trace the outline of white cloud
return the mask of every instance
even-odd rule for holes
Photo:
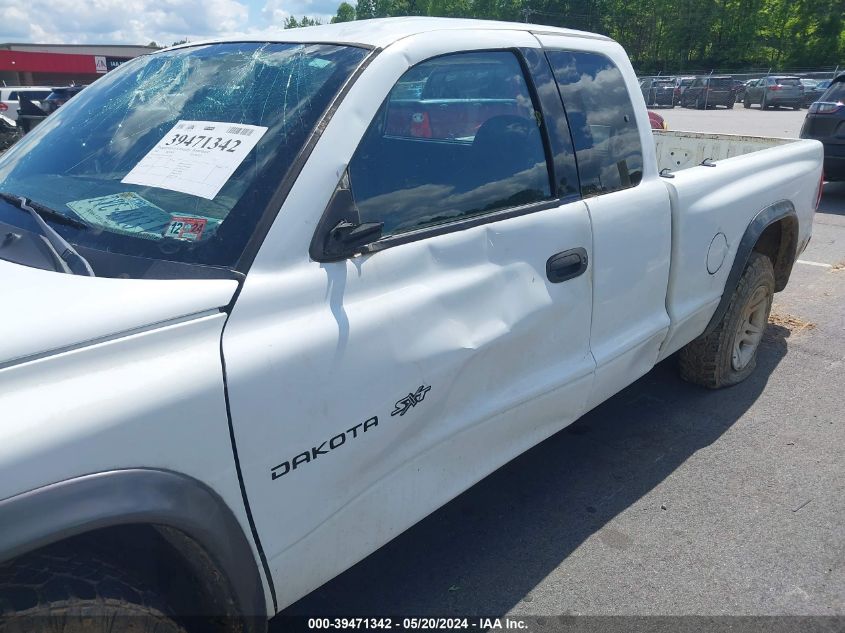
[[[238,0],[30,0],[21,8],[10,3],[0,4],[0,41],[27,41],[43,43],[119,43],[145,44],[152,40],[165,44],[187,37],[194,40],[248,31],[249,8]]]
[[[266,24],[274,26],[282,26],[286,18],[292,15],[299,19],[305,16],[318,19],[324,24],[328,23],[335,14],[341,0],[267,0],[261,12]]]

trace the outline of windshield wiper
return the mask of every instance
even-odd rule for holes
[[[90,225],[82,221],[69,216],[41,204],[19,195],[6,192],[0,192],[0,198],[22,210],[21,199],[23,198],[28,206],[31,206],[42,218],[47,217],[52,220],[75,228],[84,229],[91,229]]]
[[[46,216],[80,228],[87,228],[88,225],[32,201],[23,196],[18,196],[4,192],[0,192],[0,198],[18,208],[29,213],[41,230],[44,241],[56,260],[57,270],[67,273],[80,275],[95,276],[90,263],[69,243],[48,224],[42,216]]]

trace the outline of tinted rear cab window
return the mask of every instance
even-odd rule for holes
[[[556,78],[571,130],[578,164],[582,195],[591,196],[636,186],[641,181],[643,167],[642,148],[633,105],[621,72],[608,57],[595,53],[549,50],[547,54]]]

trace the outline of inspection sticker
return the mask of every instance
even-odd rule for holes
[[[122,183],[156,187],[188,194],[211,200],[216,196],[238,167],[266,132],[268,128],[254,125],[201,121],[180,121],[122,178]]]
[[[166,237],[195,241],[200,239],[205,229],[208,222],[207,218],[201,218],[189,216],[172,216],[171,221],[164,235]]]

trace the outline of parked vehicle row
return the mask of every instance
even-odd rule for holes
[[[701,109],[723,106],[730,109],[738,102],[749,108],[755,105],[764,110],[779,107],[806,108],[819,99],[831,83],[831,79],[822,81],[789,75],[774,75],[742,81],[729,76],[708,76],[664,77],[648,77],[640,79],[640,88],[648,107],[693,107]]]
[[[20,99],[22,95],[26,96],[29,100],[39,106],[41,101],[45,99],[51,94],[52,90],[50,87],[38,86],[14,86],[12,87],[0,87],[0,113],[13,121],[17,120],[20,103]]]
[[[17,123],[17,129],[26,132],[30,130],[48,115],[53,112],[82,90],[85,86],[46,87],[41,86],[19,86],[15,87],[0,87],[0,114],[12,121]]]

